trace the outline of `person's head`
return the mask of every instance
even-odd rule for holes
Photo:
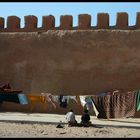
[[[88,110],[86,109],[85,108],[84,113],[88,113]]]
[[[72,108],[71,110],[70,108],[70,112],[73,112]]]

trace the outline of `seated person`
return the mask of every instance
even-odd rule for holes
[[[68,126],[76,126],[77,124],[77,122],[75,118],[75,115],[72,109],[71,108],[70,113],[69,111],[66,115],[66,119],[68,123]]]
[[[91,125],[90,116],[88,113],[88,110],[86,109],[85,108],[84,113],[81,117],[81,122],[82,126],[87,126]]]

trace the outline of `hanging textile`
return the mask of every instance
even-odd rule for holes
[[[77,104],[77,101],[76,96],[64,96],[62,97],[62,101],[63,103],[66,99],[67,100],[67,104],[68,104],[70,100],[74,100]]]
[[[65,108],[67,107],[67,98],[64,97],[63,99],[63,95],[60,95],[59,98],[59,103],[60,107]]]
[[[66,107],[71,107],[72,106],[76,103],[78,103],[76,96],[72,96],[66,95],[68,96],[64,96],[63,95],[62,102],[66,102],[66,106],[67,105]]]
[[[57,102],[55,97],[53,97],[55,96],[50,93],[41,93],[42,96],[46,98],[44,99],[53,105],[52,106],[56,109],[57,105]]]
[[[126,93],[120,92],[111,96],[110,95],[102,96],[95,96],[97,95],[92,96],[94,102],[99,113],[98,116],[98,118],[115,118],[130,117],[134,116],[135,112],[136,94],[133,92],[128,92]]]
[[[93,107],[93,105],[92,100],[90,96],[86,96],[85,98],[86,106],[87,110],[91,110],[89,109]]]
[[[28,94],[26,96],[29,102],[31,103],[35,102],[33,103],[37,102],[46,103],[46,99],[42,96],[38,95],[34,95]]]
[[[16,94],[12,93],[14,94],[8,93],[4,94],[0,94],[0,100],[1,104],[3,101],[8,102],[12,102],[20,104],[19,97],[18,99],[18,94]]]
[[[70,95],[64,96],[65,95],[60,95],[59,98],[59,103],[60,107],[65,108],[67,107],[70,101],[71,100],[75,101],[77,103],[78,102],[76,98],[76,96],[68,96]]]
[[[139,90],[137,91],[136,92],[136,111],[140,111],[140,90]]]
[[[86,96],[82,95],[84,96],[79,96],[80,100],[82,106],[85,107],[86,105],[86,101],[85,100]]]
[[[46,104],[46,100],[45,97],[44,97],[40,95],[26,94],[26,96],[28,100],[28,102],[31,106],[30,110],[33,111],[34,108],[37,103],[41,103]]]
[[[91,97],[92,101],[93,109],[95,113],[96,117],[100,114],[99,113],[94,102],[92,98]]]
[[[29,103],[28,102],[27,98],[25,94],[18,94],[18,96],[20,104],[24,105]]]
[[[78,103],[76,96],[69,96],[70,99],[76,101],[74,102]]]
[[[93,104],[92,99],[89,95],[82,95],[84,96],[79,96],[81,104],[83,107],[85,109],[89,110],[93,108]]]

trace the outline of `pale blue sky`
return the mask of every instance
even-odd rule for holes
[[[116,2],[118,3],[112,2],[87,2],[73,2],[75,3],[69,2],[40,2],[42,3],[36,2],[38,3],[32,2],[12,2],[7,3],[9,2],[3,3],[5,2],[1,3],[0,4],[0,16],[5,18],[7,21],[7,16],[14,15],[15,15],[21,18],[21,27],[24,27],[24,16],[27,15],[34,15],[38,17],[38,27],[41,27],[42,23],[42,16],[49,15],[51,14],[55,16],[56,26],[59,26],[60,15],[73,15],[73,25],[76,26],[77,26],[78,20],[78,14],[84,14],[86,13],[91,15],[92,17],[92,26],[95,26],[96,24],[97,13],[102,13],[100,12],[109,13],[110,17],[110,25],[115,25],[116,21],[116,13],[119,12],[127,12],[129,15],[129,25],[135,25],[136,13],[136,12],[140,12],[140,2],[135,3],[129,2]]]

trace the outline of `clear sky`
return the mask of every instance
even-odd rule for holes
[[[77,26],[78,22],[78,14],[89,14],[92,16],[92,20],[91,25],[93,26],[97,25],[96,24],[97,13],[104,12],[104,13],[108,13],[110,16],[110,25],[115,25],[116,21],[116,13],[119,12],[127,12],[129,15],[129,25],[135,25],[136,13],[139,12],[140,12],[140,2],[115,2],[90,2],[73,2],[47,2],[36,2],[38,3],[32,2],[9,2],[3,3],[5,2],[1,3],[0,4],[0,17],[4,17],[7,21],[7,16],[14,15],[15,15],[21,18],[21,27],[24,27],[24,16],[27,15],[34,15],[38,17],[38,27],[41,27],[42,23],[42,16],[49,15],[51,14],[55,16],[56,26],[59,26],[60,22],[60,15],[72,15],[73,17],[73,25],[76,26]]]

